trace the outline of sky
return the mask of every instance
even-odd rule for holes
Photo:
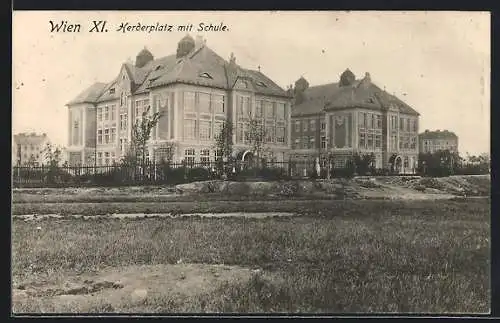
[[[63,145],[67,144],[67,108],[65,104],[94,82],[109,82],[118,75],[121,65],[128,60],[134,60],[138,52],[146,46],[156,58],[175,53],[178,41],[185,35],[186,31],[156,32],[117,32],[121,23],[152,25],[174,25],[173,29],[180,25],[194,24],[191,36],[201,35],[207,41],[206,45],[228,60],[233,52],[237,63],[245,68],[256,69],[260,66],[262,72],[285,89],[303,75],[312,86],[338,81],[340,75],[347,67],[360,79],[369,71],[372,82],[401,98],[420,113],[420,131],[437,129],[454,131],[459,136],[459,149],[461,153],[477,154],[490,151],[490,14],[486,12],[379,12],[375,11],[355,12],[326,11],[320,12],[280,11],[268,12],[213,12],[68,11],[15,11],[13,15],[13,108],[12,121],[13,133],[26,132],[46,133],[54,144]],[[51,22],[81,23],[81,33],[51,32]],[[226,24],[227,31],[196,31],[198,24]],[[94,21],[106,20],[107,33],[88,32]]]

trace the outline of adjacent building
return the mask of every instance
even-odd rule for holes
[[[422,153],[433,153],[437,151],[443,150],[447,150],[458,153],[458,136],[453,132],[446,130],[439,130],[433,131],[425,130],[424,132],[419,134],[419,151]]]
[[[49,141],[48,136],[44,133],[40,135],[35,133],[21,133],[13,136],[12,145],[12,165],[16,165],[23,166],[27,165],[34,166],[39,166],[43,164],[45,160],[45,157],[43,151],[46,145]]]
[[[152,133],[148,148],[148,159],[158,161],[169,154],[168,149],[174,145],[174,161],[204,162],[216,159],[215,139],[225,120],[232,120],[235,157],[242,158],[249,155],[248,128],[251,119],[257,119],[266,130],[266,144],[271,159],[284,160],[288,158],[291,145],[291,96],[259,70],[245,69],[237,64],[233,54],[228,62],[207,46],[205,41],[199,36],[196,40],[187,35],[179,41],[176,53],[156,59],[151,52],[145,48],[139,52],[134,63],[130,62],[123,63],[115,79],[106,83],[95,83],[68,103],[68,160],[71,165],[82,164],[106,165],[118,160],[124,155],[131,140],[132,127],[141,117],[143,112],[149,108],[151,113],[161,112],[163,116]]]
[[[368,154],[375,154],[375,167],[379,169],[392,169],[399,173],[415,173],[418,159],[418,139],[419,113],[403,101],[395,96],[390,94],[373,83],[369,72],[362,79],[356,79],[354,73],[347,69],[340,76],[338,82],[314,86],[310,86],[307,80],[301,76],[289,90],[294,96],[294,104],[292,108],[292,146],[293,150],[292,159],[297,160],[309,160],[317,158],[324,158],[329,155],[333,156],[334,166],[340,168],[345,166],[347,160],[357,153],[361,155]]]

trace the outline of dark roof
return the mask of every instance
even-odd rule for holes
[[[107,85],[106,83],[97,82],[90,86],[76,97],[65,105],[72,105],[80,103],[94,103],[99,97],[103,92]]]
[[[132,90],[134,94],[144,93],[155,87],[164,86],[169,84],[178,83],[193,84],[203,86],[225,89],[232,89],[235,84],[236,79],[243,77],[250,80],[254,86],[251,88],[258,94],[288,97],[287,91],[285,91],[269,78],[259,71],[248,70],[235,65],[231,65],[206,45],[200,47],[195,49],[187,55],[181,58],[176,58],[175,54],[150,61],[144,66],[139,68],[130,63],[125,63],[124,65],[133,83]],[[118,93],[110,94],[108,90],[112,87],[116,80],[106,84],[99,82],[100,86],[94,89],[94,95],[84,97],[90,102],[97,102],[114,99],[118,99]],[[73,104],[82,100],[79,95],[78,100],[73,100],[68,104]]]
[[[453,132],[446,130],[441,131],[437,130],[439,131],[426,131],[420,134],[419,133],[419,138],[422,139],[458,139],[458,136]]]
[[[36,134],[26,133],[21,133],[13,136],[15,145],[16,144],[21,144],[23,145],[28,144],[32,144],[36,145],[40,144],[45,140],[47,139],[47,135],[45,134],[40,135]]]
[[[331,83],[307,88],[303,93],[303,102],[293,106],[292,116],[299,116],[317,114],[326,111],[337,110],[349,108],[366,108],[378,110],[388,109],[391,105],[397,107],[401,113],[416,115],[420,114],[397,97],[382,90],[370,81],[362,80],[355,80],[352,85],[344,86],[340,86],[339,83]]]

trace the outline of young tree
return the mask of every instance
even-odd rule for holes
[[[233,124],[231,120],[226,120],[223,124],[221,129],[219,133],[215,135],[215,149],[219,152],[221,157],[225,158],[228,160],[230,159],[233,151]]]
[[[147,149],[147,144],[151,136],[152,131],[158,123],[162,116],[161,112],[150,113],[150,106],[148,106],[146,110],[142,113],[142,117],[136,121],[132,128],[132,136],[130,146],[123,160],[124,163],[130,165],[137,165],[139,162],[143,167],[146,163]]]
[[[268,150],[266,146],[266,139],[268,135],[263,121],[253,117],[251,113],[249,113],[249,119],[248,128],[246,134],[246,140],[250,146],[250,150],[256,158],[258,168],[261,164],[261,159],[263,158],[266,151]]]
[[[46,177],[47,175],[47,181],[50,183],[54,183],[55,179],[59,172],[59,164],[61,160],[61,154],[62,152],[60,148],[58,147],[53,146],[51,143],[47,143],[45,148],[41,151],[45,154],[45,159],[49,167],[48,170]]]

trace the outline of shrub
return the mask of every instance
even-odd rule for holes
[[[197,168],[192,168],[188,170],[187,177],[188,177],[188,181],[202,181],[211,179],[211,173],[208,168],[199,167],[195,167]]]

